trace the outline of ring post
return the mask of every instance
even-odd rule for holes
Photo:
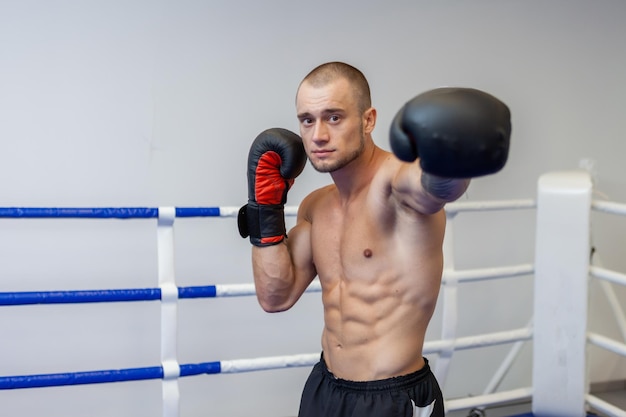
[[[178,289],[175,283],[174,244],[174,223],[176,215],[175,207],[159,207],[158,211],[157,232],[158,278],[161,291],[161,356],[163,372],[162,391],[163,402],[162,417],[179,417],[179,402],[180,396],[178,382],[180,374],[180,368],[177,358],[177,313]]]
[[[587,389],[586,352],[586,342],[590,248],[589,235],[592,183],[587,171],[570,171],[544,174],[539,178],[538,187],[534,291],[533,388],[532,410],[535,415],[545,417],[585,417],[585,397]]]

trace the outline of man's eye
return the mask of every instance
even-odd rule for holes
[[[337,115],[334,115],[330,116],[329,120],[333,122],[336,122],[340,120],[340,117]]]

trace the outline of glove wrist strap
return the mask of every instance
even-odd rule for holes
[[[251,201],[239,210],[238,221],[239,232],[242,237],[250,237],[250,242],[256,246],[269,246],[278,244],[282,242],[286,236],[286,229],[284,217],[284,205],[260,205],[253,201]]]

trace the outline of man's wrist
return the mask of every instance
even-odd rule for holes
[[[469,185],[470,179],[448,178],[437,176],[426,172],[422,172],[421,177],[421,182],[422,186],[427,193],[440,200],[448,202],[458,199],[466,190]]]

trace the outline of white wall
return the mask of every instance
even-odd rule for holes
[[[369,78],[380,117],[374,138],[387,149],[387,127],[397,108],[417,93],[444,85],[469,86],[484,89],[503,99],[513,111],[513,138],[509,163],[499,175],[474,180],[466,198],[470,200],[534,198],[538,175],[548,171],[576,168],[582,158],[594,159],[597,188],[612,200],[626,202],[624,98],[626,94],[625,3],[618,1],[331,2],[249,1],[154,1],[0,0],[0,174],[0,206],[238,206],[246,200],[245,160],[250,141],[265,127],[279,126],[297,130],[293,100],[298,82],[312,67],[327,60],[343,60],[360,67]],[[16,220],[0,220],[0,291],[156,287],[156,237],[154,221]],[[29,306],[0,309],[0,376],[150,366],[159,364],[159,307],[157,302],[66,306]],[[318,295],[306,295],[292,311],[277,315],[263,314],[253,298],[180,302],[180,363],[320,351],[321,310]],[[232,375],[199,376],[181,379],[181,416],[295,416],[306,369]],[[0,414],[27,416],[160,416],[160,381],[116,384],[0,392]],[[179,220],[176,225],[178,285],[250,282],[249,243],[238,237],[233,219]],[[533,262],[533,212],[508,214],[470,214],[457,220],[457,268]],[[532,276],[519,279],[461,288],[459,336],[526,325],[532,311]],[[476,353],[458,352],[445,390],[448,397],[480,393],[507,350],[505,346]],[[595,214],[593,238],[605,266],[624,271],[625,220]],[[615,357],[593,349],[591,379],[601,381],[625,378],[626,365]],[[618,335],[601,292],[593,284],[591,327]],[[331,180],[307,167],[291,192],[289,203],[295,205],[311,190]],[[516,387],[530,384],[530,352],[527,348],[503,387]],[[437,311],[428,337],[437,338],[440,325]]]

